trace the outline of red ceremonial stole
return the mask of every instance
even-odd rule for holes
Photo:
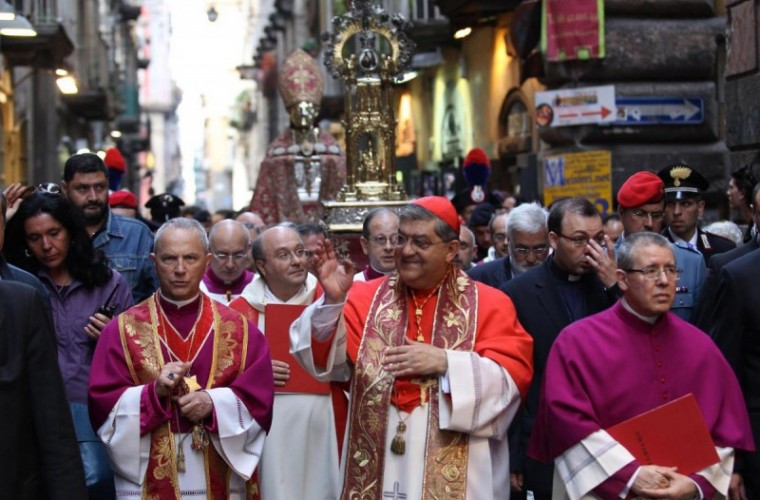
[[[409,319],[409,289],[399,279],[398,273],[394,272],[386,278],[376,291],[366,317],[374,319],[365,323],[355,365],[351,391],[352,399],[345,479],[341,498],[382,498],[383,478],[388,417],[395,388],[410,384],[418,394],[423,391],[429,406],[422,499],[445,497],[450,498],[464,498],[467,482],[468,436],[458,432],[439,430],[438,377],[411,380],[403,384],[382,368],[382,360],[388,347],[404,345]],[[476,336],[478,291],[476,284],[462,272],[451,267],[438,292],[431,333],[424,340],[439,348],[462,351],[473,351]],[[407,436],[407,439],[422,439],[422,436]]]
[[[157,379],[164,365],[173,359],[163,353],[162,345],[171,343],[176,350],[194,358],[201,349],[187,342],[184,346],[177,340],[183,340],[173,327],[168,331],[160,331],[170,323],[159,319],[158,291],[152,297],[130,309],[118,317],[120,336],[126,362],[135,385],[145,385]],[[212,353],[207,373],[198,373],[198,365],[194,367],[200,383],[206,388],[229,386],[245,368],[246,351],[248,343],[248,324],[242,316],[226,308],[220,313],[215,302],[201,293],[200,315],[195,326],[196,335],[202,334],[213,339]],[[181,500],[176,459],[177,451],[170,421],[160,425],[151,432],[151,445],[148,465],[141,497],[175,500]],[[208,490],[208,498],[229,498],[229,476],[233,472],[211,444],[204,451],[205,472]],[[246,484],[246,499],[259,499],[258,487],[255,475]],[[201,321],[211,321],[208,329],[201,330]],[[203,344],[208,339],[197,339],[196,343]]]

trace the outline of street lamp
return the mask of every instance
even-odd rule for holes
[[[37,32],[29,21],[23,15],[14,14],[13,19],[7,20],[0,19],[0,35],[11,37],[33,37],[37,36]]]
[[[12,21],[16,16],[16,12],[14,7],[5,1],[0,1],[0,21]]]
[[[458,40],[461,39],[465,38],[471,34],[472,33],[472,29],[470,26],[460,29],[455,32],[453,37]]]
[[[65,95],[73,95],[78,93],[78,86],[75,78],[71,75],[67,75],[65,76],[61,76],[56,79],[56,83],[61,93]]]
[[[217,20],[218,16],[218,13],[213,4],[208,8],[207,13],[207,15],[209,22],[213,23]]]

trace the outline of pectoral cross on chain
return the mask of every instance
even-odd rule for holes
[[[394,481],[394,487],[393,491],[387,491],[383,493],[383,498],[389,498],[393,500],[403,500],[407,499],[407,494],[400,492],[400,485],[398,481]]]
[[[438,379],[435,377],[427,377],[425,378],[417,378],[411,379],[411,382],[419,386],[420,390],[420,394],[421,404],[423,406],[427,403],[428,397],[428,390],[433,387],[437,387],[438,383]]]

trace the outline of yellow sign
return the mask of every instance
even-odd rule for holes
[[[599,151],[589,151],[548,156],[543,158],[543,190],[544,204],[547,206],[560,198],[581,196],[590,200],[597,208],[604,217],[612,212],[611,152],[601,150]]]

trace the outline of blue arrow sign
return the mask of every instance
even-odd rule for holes
[[[659,97],[615,97],[617,118],[612,125],[690,125],[699,124],[704,121],[704,99],[700,97]]]

